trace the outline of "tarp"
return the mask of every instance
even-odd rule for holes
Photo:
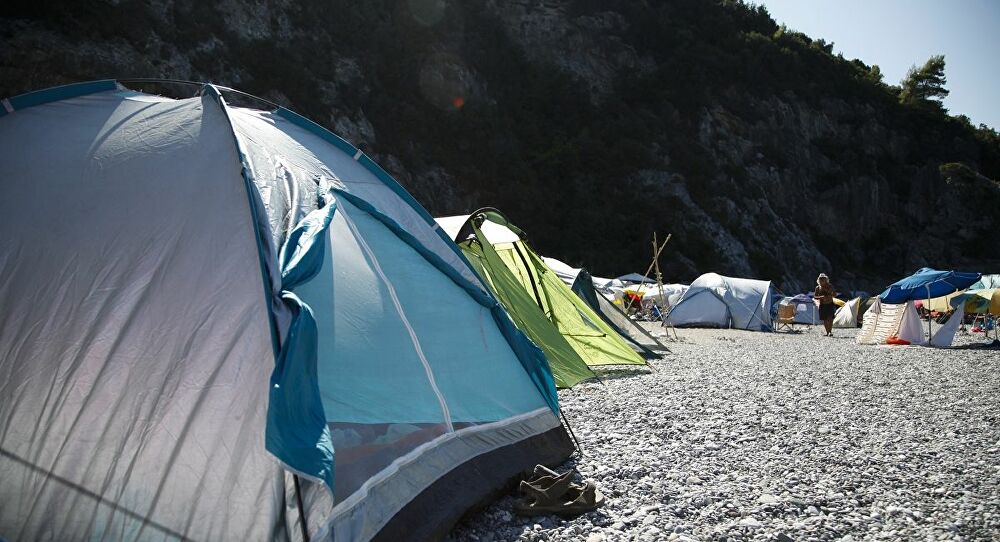
[[[952,345],[956,333],[958,329],[962,324],[964,317],[964,306],[959,305],[958,309],[951,315],[945,324],[936,330],[930,340],[931,346],[948,347]]]
[[[727,277],[712,273],[701,275],[693,282],[678,302],[669,312],[666,319],[667,324],[676,326],[729,327],[740,329],[758,331],[772,331],[772,322],[771,309],[774,290],[770,281]]]
[[[912,300],[927,299],[946,295],[967,288],[978,281],[982,275],[977,273],[950,271],[940,271],[925,267],[910,276],[893,283],[879,296],[883,303],[896,304]]]
[[[522,238],[521,231],[495,209],[483,209],[463,218],[447,217],[438,221],[444,231],[460,242],[468,241],[470,235],[483,244],[490,243],[515,278],[588,366],[634,364],[645,364],[644,360],[634,352],[624,339],[567,286],[541,259]],[[507,240],[503,242],[494,242],[489,231],[497,238]],[[477,234],[473,226],[484,225]]]
[[[177,100],[127,90],[110,80],[52,89],[6,100],[0,124],[0,376],[0,540],[246,540],[311,539],[427,538],[452,524],[465,510],[535,463],[561,462],[573,448],[557,417],[557,398],[544,353],[517,329],[450,240],[441,235],[424,209],[364,153],[304,118],[284,109],[264,111],[229,106],[217,86],[205,85],[197,97]]]

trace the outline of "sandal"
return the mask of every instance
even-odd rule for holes
[[[572,498],[572,500],[561,505],[561,510],[556,512],[558,515],[566,517],[579,515],[596,509],[604,505],[605,499],[602,493],[596,489],[596,484],[592,481],[587,481],[582,485],[572,484],[566,495],[567,498]]]
[[[519,488],[520,492],[537,502],[545,503],[554,502],[562,497],[570,487],[574,471],[567,471],[566,473],[553,475],[544,475],[529,481],[525,480],[521,481]]]
[[[547,502],[531,499],[531,497],[515,501],[514,506],[515,513],[526,516],[555,514],[564,517],[576,516],[603,506],[605,500],[603,495],[596,489],[596,485],[592,481],[588,481],[584,484],[571,484],[561,499]]]

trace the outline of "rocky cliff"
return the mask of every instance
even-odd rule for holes
[[[458,214],[486,205],[499,207],[528,232],[539,251],[606,275],[646,269],[653,231],[675,235],[663,258],[668,281],[689,281],[704,271],[772,279],[789,293],[809,286],[818,271],[828,271],[840,287],[874,290],[921,265],[988,271],[1000,269],[995,236],[1000,219],[1000,142],[996,132],[937,111],[900,106],[896,88],[882,81],[877,69],[831,54],[832,46],[777,26],[764,10],[733,1],[679,0],[612,3],[589,0],[502,1],[498,0],[294,1],[225,0],[221,2],[93,0],[57,3],[17,3],[0,18],[0,96],[67,82],[100,78],[153,77],[218,82],[285,105],[331,128],[374,156],[434,214]]]

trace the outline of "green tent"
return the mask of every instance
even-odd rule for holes
[[[642,365],[646,363],[617,333],[559,278],[525,242],[523,232],[509,222],[500,212],[493,209],[482,209],[468,216],[446,217],[437,220],[444,230],[454,238],[464,252],[490,284],[520,328],[534,340],[547,354],[556,348],[549,343],[551,336],[537,336],[516,320],[527,318],[514,313],[543,313],[574,352],[587,366],[616,365]],[[550,365],[558,383],[561,371],[573,366],[561,367],[562,358],[550,359]],[[517,297],[518,304],[509,303],[504,299]],[[530,304],[535,306],[535,311],[523,311]]]
[[[557,388],[569,388],[580,382],[596,376],[567,340],[549,320],[518,280],[505,265],[490,243],[483,243],[478,240],[484,238],[476,227],[476,238],[467,240],[460,244],[463,252],[474,268],[489,286],[511,317],[517,327],[543,350],[548,360]]]

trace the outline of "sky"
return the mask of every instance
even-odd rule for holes
[[[821,38],[834,43],[834,51],[849,59],[857,58],[867,64],[878,64],[886,83],[898,85],[912,65],[922,65],[931,55],[945,54],[948,96],[943,103],[952,115],[965,114],[977,125],[982,123],[1000,131],[1000,0],[751,0],[752,4],[763,4],[776,22],[816,39]]]

